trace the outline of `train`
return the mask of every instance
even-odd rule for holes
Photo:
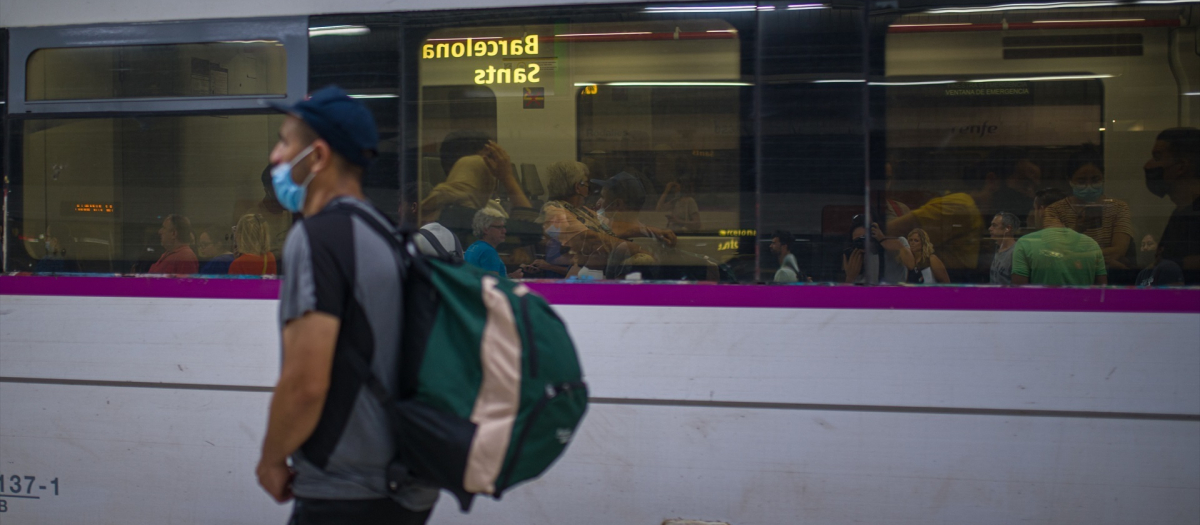
[[[590,410],[563,457],[543,476],[463,513],[445,496],[433,511],[432,523],[1012,523],[1195,523],[1200,509],[1200,287],[1133,287],[1179,204],[1148,190],[1143,173],[1161,130],[1200,126],[1200,2],[1174,0],[1018,2],[879,0],[803,2],[416,1],[401,6],[377,0],[280,4],[252,1],[182,5],[133,0],[88,3],[0,0],[4,189],[3,272],[0,276],[0,521],[7,523],[262,523],[289,517],[255,483],[254,472],[280,358],[276,321],[279,281],[272,276],[153,275],[148,268],[169,246],[163,230],[186,216],[199,262],[237,251],[235,225],[245,215],[264,217],[275,251],[293,221],[269,191],[267,158],[281,120],[264,102],[293,102],[334,83],[371,108],[380,130],[380,155],[364,176],[365,192],[383,212],[404,221],[462,172],[444,146],[466,131],[492,139],[506,151],[522,195],[482,191],[511,225],[500,251],[511,269],[541,261],[562,271],[527,275],[530,288],[546,297],[571,329],[592,395]],[[1070,191],[1077,157],[1098,151],[1107,202],[1125,205],[1127,247],[1107,260],[1110,287],[1000,286],[989,283],[988,266],[998,248],[982,226],[968,239],[939,242],[942,255],[972,249],[945,286],[896,285],[874,274],[854,283],[843,256],[856,246],[883,260],[881,247],[853,239],[854,224],[877,223],[885,236],[890,222],[951,194],[1004,190],[1016,205],[976,201],[984,223],[1000,210],[1027,217],[1035,189]],[[578,198],[586,213],[606,208],[602,186],[619,175],[638,182],[608,218],[637,225],[631,249],[648,253],[589,275],[543,224],[543,206],[564,200],[562,163],[582,166],[594,188]],[[473,207],[463,201],[437,218],[470,243]],[[785,257],[771,246],[785,236],[803,282],[772,283]],[[988,172],[1000,157],[1023,162],[1021,173]]]

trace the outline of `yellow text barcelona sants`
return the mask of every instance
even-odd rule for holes
[[[498,39],[476,40],[468,38],[463,41],[428,43],[422,47],[422,59],[433,59],[496,56],[507,57],[537,55],[539,46],[537,35],[529,35],[521,39]],[[489,65],[486,69],[476,69],[474,80],[475,84],[518,84],[539,82],[540,66],[535,63],[530,63],[523,67],[497,67]]]

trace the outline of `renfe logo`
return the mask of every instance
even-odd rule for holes
[[[983,137],[997,133],[999,125],[989,124],[987,120],[981,124],[969,125],[951,128],[950,130],[952,135],[976,135],[979,137]]]
[[[528,35],[523,38],[509,39],[496,37],[476,39],[472,38],[458,39],[446,39],[446,42],[428,43],[422,47],[422,59],[464,58],[471,57],[513,57],[539,54],[539,35]],[[540,82],[540,64],[530,63],[524,67],[520,66],[514,68],[507,64],[500,67],[490,65],[485,69],[474,69],[474,84],[519,84]]]

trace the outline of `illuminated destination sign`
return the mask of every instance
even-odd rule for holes
[[[77,213],[103,213],[110,214],[114,212],[115,208],[115,204],[83,203],[75,203],[73,206],[73,211]]]
[[[479,38],[435,39],[428,41],[422,48],[422,60],[430,60],[488,57],[509,58],[513,57],[536,56],[539,51],[539,35],[529,35],[522,38],[483,37]],[[540,82],[541,67],[536,63],[530,63],[513,67],[509,65],[489,65],[485,68],[474,70],[474,83],[479,85],[498,84],[523,84]]]

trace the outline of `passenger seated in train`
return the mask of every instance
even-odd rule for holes
[[[933,245],[937,247],[941,260],[949,270],[973,270],[978,267],[980,246],[984,224],[980,209],[992,209],[994,195],[1005,185],[1002,173],[1011,165],[1006,154],[1000,153],[975,168],[966,170],[959,191],[931,199],[919,208],[888,222],[886,231],[888,235],[905,236],[914,229],[920,228],[926,231]]]
[[[508,272],[496,248],[505,241],[507,234],[506,224],[507,218],[500,209],[490,206],[476,212],[472,225],[473,233],[478,240],[467,248],[464,255],[465,262],[501,276],[505,275],[510,278],[516,279],[524,277],[523,271],[519,268],[512,272]]]
[[[264,194],[261,200],[236,215],[232,220],[236,224],[244,215],[249,214],[261,216],[268,223],[272,235],[270,240],[271,250],[277,260],[281,256],[283,247],[288,231],[293,223],[295,218],[293,214],[284,209],[277,199],[271,179],[271,166],[267,166],[260,175],[260,181],[262,185]]]
[[[549,201],[544,205],[539,218],[548,241],[548,256],[553,242],[559,244],[559,254],[569,253],[572,260],[567,276],[599,279],[604,277],[610,255],[622,244],[631,244],[624,250],[638,253],[643,249],[616,236],[609,224],[596,213],[583,205],[592,192],[588,166],[581,162],[560,161],[547,168],[547,189]]]
[[[420,226],[420,230],[432,235],[433,242],[420,233],[413,238],[419,251],[428,256],[436,257],[441,255],[434,242],[452,258],[461,261],[465,255],[460,239],[450,230],[438,222],[429,222]],[[412,227],[418,218],[419,189],[415,182],[411,182],[404,185],[403,192],[403,200],[398,211],[401,223]]]
[[[1036,190],[1041,186],[1042,176],[1042,169],[1031,157],[1027,151],[1020,149],[999,149],[990,155],[989,169],[997,176],[1003,178],[1003,185],[997,189],[988,206],[980,208],[985,217],[992,217],[1003,210],[1014,214],[1024,223],[1028,223],[1028,216],[1033,207],[1033,200]]]
[[[77,262],[69,256],[67,247],[71,242],[72,237],[66,227],[53,224],[47,227],[44,241],[45,255],[35,263],[32,270],[35,272],[46,273],[78,272],[79,268]]]
[[[236,245],[235,252],[237,256],[230,265],[228,274],[233,275],[272,275],[277,274],[277,266],[276,259],[271,250],[271,234],[270,227],[265,218],[260,215],[248,214],[240,218],[235,228],[234,236]]]
[[[1013,213],[1002,211],[993,217],[988,230],[992,240],[996,242],[997,246],[990,269],[989,278],[989,284],[1011,285],[1013,247],[1016,241],[1015,236],[1021,225],[1019,218]]]
[[[789,232],[780,230],[774,233],[770,247],[771,253],[777,256],[780,266],[773,276],[773,283],[790,283],[808,280],[798,265],[796,258],[791,252],[795,242],[794,236]]]
[[[556,239],[544,236],[544,257],[532,261],[525,270],[526,275],[531,275],[541,278],[561,278],[567,276],[573,264],[573,259],[566,248]]]
[[[447,136],[440,148],[441,163],[447,174],[446,180],[433,188],[420,204],[421,224],[437,221],[442,218],[443,211],[450,207],[468,208],[472,212],[484,208],[499,186],[503,187],[514,208],[531,208],[530,204],[513,172],[511,160],[507,152],[482,132],[470,131],[459,131]],[[446,225],[454,229],[454,225],[463,221],[461,212],[442,221]]]
[[[198,229],[199,235],[197,239],[197,252],[199,257],[204,263],[199,273],[207,275],[224,275],[229,273],[229,268],[236,256],[233,252],[230,243],[230,235],[224,232],[232,232],[230,228],[208,225]]]
[[[698,232],[701,228],[700,212],[694,196],[694,181],[689,177],[681,177],[678,182],[667,182],[656,206],[656,211],[666,214],[666,228],[675,232]]]
[[[1073,194],[1045,209],[1044,227],[1066,227],[1089,236],[1100,246],[1108,268],[1124,269],[1130,267],[1126,257],[1134,234],[1130,209],[1127,203],[1121,200],[1107,197],[1104,192],[1103,154],[1094,145],[1086,144],[1082,150],[1071,156],[1069,164],[1070,184]]]
[[[908,233],[907,241],[908,245],[914,260],[914,266],[908,270],[906,282],[910,284],[943,284],[950,283],[950,278],[942,261],[935,253],[935,247],[925,230],[918,228]]]
[[[190,246],[194,239],[190,222],[186,217],[172,213],[165,218],[158,232],[161,244],[165,251],[149,269],[147,273],[170,274],[194,274],[199,272],[199,262],[197,257]]]
[[[846,283],[866,283],[868,274],[876,276],[876,281],[882,284],[899,284],[907,281],[909,270],[914,269],[916,262],[914,255],[909,249],[909,241],[902,237],[886,237],[874,221],[871,226],[871,241],[873,257],[868,259],[864,250],[867,233],[865,226],[865,219],[861,214],[852,217],[850,233],[851,246],[842,253],[842,267]]]
[[[1035,228],[1040,227],[1037,231],[1025,235],[1018,239],[1013,249],[1012,284],[1067,285],[1081,286],[1094,284],[1107,285],[1107,272],[1102,251],[1094,239],[1072,229],[1058,226],[1044,227],[1046,211],[1049,207],[1067,197],[1063,191],[1056,188],[1046,188],[1036,192],[1032,221]]]
[[[654,238],[672,247],[676,241],[676,234],[668,229],[661,229],[646,225],[638,218],[645,203],[646,195],[642,182],[635,176],[627,172],[622,172],[606,180],[592,179],[591,183],[602,187],[600,200],[598,202],[598,214],[603,221],[607,221],[615,236],[625,239],[644,237]]]
[[[1160,261],[1172,261],[1183,270],[1185,282],[1190,285],[1200,284],[1200,128],[1173,128],[1162,131],[1157,137],[1152,152],[1152,158],[1144,165],[1146,188],[1158,197],[1168,197],[1176,206],[1160,239],[1158,250]]]
[[[6,269],[11,272],[31,271],[36,264],[37,260],[31,252],[30,242],[34,239],[26,239],[22,234],[23,229],[20,220],[15,217],[10,217],[8,221],[8,229],[0,233],[0,247],[8,246],[7,254]]]

